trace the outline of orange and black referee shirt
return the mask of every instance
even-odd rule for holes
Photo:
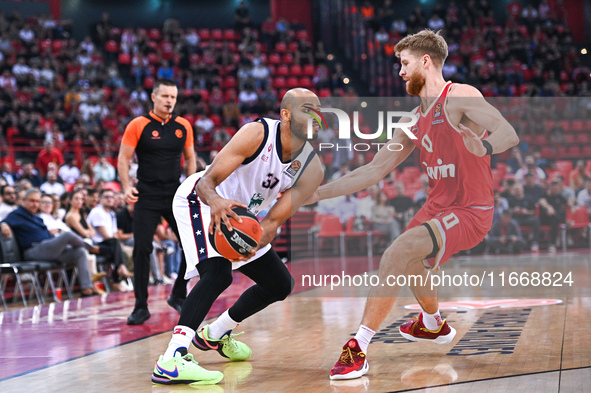
[[[179,179],[181,175],[181,159],[184,147],[194,147],[194,139],[192,126],[187,120],[179,116],[172,114],[165,119],[159,117],[150,111],[149,115],[137,117],[130,122],[126,128],[121,143],[134,148],[138,159],[138,169],[137,176],[139,181],[137,186],[138,192],[145,194],[166,195],[175,192],[179,184]]]

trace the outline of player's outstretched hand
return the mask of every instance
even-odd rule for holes
[[[479,157],[485,156],[487,151],[483,144],[481,139],[469,128],[460,123],[459,126],[464,143],[468,151],[475,155]]]
[[[215,225],[220,235],[222,233],[220,225],[222,220],[230,232],[233,230],[230,222],[230,218],[233,218],[239,222],[243,221],[231,208],[239,206],[247,208],[244,204],[238,201],[219,197],[210,202],[211,216],[211,222],[209,228],[209,233],[213,235],[213,229]]]
[[[138,190],[134,187],[130,187],[125,193],[125,201],[130,204],[135,204],[138,200],[138,194],[139,194]]]

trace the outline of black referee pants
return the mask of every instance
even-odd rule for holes
[[[135,308],[147,308],[148,288],[150,269],[150,265],[149,261],[153,248],[152,242],[157,226],[161,221],[162,216],[167,221],[170,227],[180,241],[177,225],[172,212],[172,205],[173,195],[166,197],[154,197],[150,198],[141,195],[134,208],[133,219],[134,248],[133,252],[134,270],[134,290],[136,301]],[[183,252],[180,268],[172,292],[173,295],[184,299],[187,295],[187,280],[184,279],[186,268],[186,260]]]

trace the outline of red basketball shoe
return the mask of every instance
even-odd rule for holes
[[[438,330],[434,331],[428,329],[424,326],[422,312],[418,318],[414,317],[409,321],[401,325],[399,329],[400,334],[405,338],[411,341],[430,341],[439,344],[448,344],[453,340],[456,334],[456,330],[452,327],[444,319]]]
[[[369,368],[365,353],[361,349],[356,339],[352,338],[345,344],[338,360],[331,370],[330,375],[330,380],[338,380],[359,378],[368,372]]]

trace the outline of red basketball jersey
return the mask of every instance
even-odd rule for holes
[[[443,210],[452,206],[467,207],[492,207],[494,203],[493,198],[492,175],[490,164],[490,156],[478,157],[468,151],[465,146],[460,131],[448,119],[445,108],[447,95],[452,83],[448,82],[443,89],[440,95],[431,105],[423,115],[420,110],[420,106],[416,109],[419,119],[416,125],[410,130],[419,138],[412,140],[420,151],[420,161],[422,169],[429,177],[429,189],[426,207],[435,211]],[[485,131],[483,138],[487,135]]]

